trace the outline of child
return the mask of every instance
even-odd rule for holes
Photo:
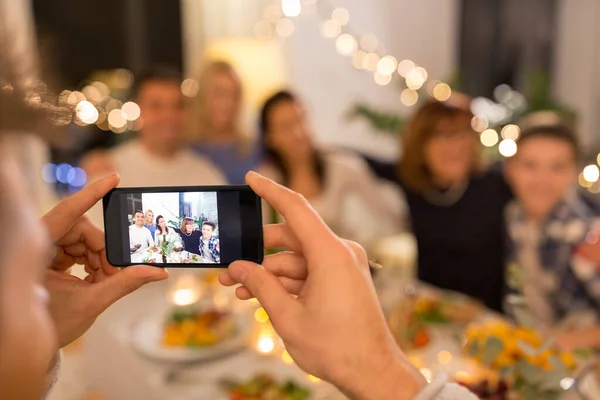
[[[585,237],[593,228],[595,221],[594,213],[579,196],[575,190],[579,149],[575,133],[564,125],[543,125],[525,128],[521,133],[517,154],[506,162],[506,175],[517,198],[506,207],[506,220],[510,241],[507,274],[507,282],[510,290],[520,292],[536,321],[539,329],[553,329],[560,322],[563,327],[568,319],[589,323],[597,324],[600,313],[600,275],[590,263],[577,255],[577,246],[585,241]],[[563,334],[558,341],[566,347],[570,347],[576,335],[579,340],[583,334],[591,340],[576,344],[583,347],[600,347],[600,334],[595,340],[588,329],[582,330],[577,326],[577,331]]]

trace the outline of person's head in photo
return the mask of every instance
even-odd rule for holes
[[[152,225],[154,222],[154,214],[152,210],[147,210],[145,214],[146,218],[146,225]]]
[[[191,234],[194,230],[194,223],[193,219],[187,217],[182,220],[180,228],[180,231],[185,234]]]
[[[518,150],[516,154],[506,162],[507,177],[517,198],[527,213],[537,219],[544,219],[573,189],[576,180],[579,155],[579,147],[576,133],[566,125],[549,125],[545,126],[535,126],[523,129],[517,142]]]
[[[215,230],[216,230],[216,226],[213,222],[207,221],[205,221],[202,225],[202,235],[205,240],[206,240],[210,239],[213,235]]]
[[[158,215],[156,219],[156,224],[159,234],[168,234],[168,229],[166,220],[162,215]]]
[[[136,210],[134,214],[134,224],[139,228],[143,227],[146,221],[144,212],[140,210]]]

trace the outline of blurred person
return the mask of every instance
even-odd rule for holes
[[[205,262],[214,263],[220,263],[220,247],[219,238],[215,234],[216,224],[210,221],[204,221],[202,224],[202,235],[199,242],[199,248],[200,254]]]
[[[517,142],[518,148],[516,155],[505,162],[506,173],[516,198],[506,208],[506,220],[511,243],[508,262],[507,280],[512,290],[524,296],[525,303],[541,329],[551,330],[560,327],[569,331],[560,333],[557,342],[564,347],[600,348],[600,272],[592,259],[588,259],[577,252],[579,245],[585,242],[586,236],[597,227],[598,217],[576,192],[576,181],[578,174],[579,147],[575,132],[565,125],[539,125],[523,129]],[[512,311],[509,303],[506,310]]]
[[[130,187],[157,186],[218,185],[226,183],[224,176],[210,161],[194,153],[184,145],[184,129],[186,114],[183,95],[181,91],[181,79],[178,72],[167,67],[154,67],[136,76],[133,92],[133,98],[140,107],[143,126],[137,137],[119,145],[107,152],[99,153],[97,151],[82,161],[82,166],[86,171],[90,170],[91,181],[107,173],[115,171],[121,175],[121,185]],[[95,223],[102,224],[101,207],[95,207],[92,218]]]
[[[367,246],[371,245],[374,240],[401,230],[403,212],[399,195],[397,199],[397,206],[388,203],[382,197],[379,184],[362,159],[348,152],[323,151],[314,144],[312,131],[304,106],[292,92],[282,91],[270,97],[263,105],[260,117],[261,141],[265,154],[265,163],[257,170],[262,174],[304,195],[319,214],[332,228],[336,233]],[[263,215],[266,222],[275,222],[278,218],[269,207],[264,207]]]
[[[173,228],[168,228],[166,219],[162,215],[158,215],[156,219],[156,230],[154,236],[153,234],[155,244],[159,245],[165,242],[174,244],[178,242],[183,244],[180,237]]]
[[[146,210],[145,215],[146,220],[145,223],[145,227],[150,230],[152,237],[154,237],[154,234],[157,228],[157,225],[155,225],[154,216],[154,214],[152,210]]]
[[[254,191],[271,205],[285,218],[285,223],[266,226],[264,232],[265,248],[286,248],[291,251],[266,256],[262,266],[246,261],[233,262],[218,278],[223,285],[236,287],[236,296],[244,301],[255,297],[266,310],[275,329],[284,342],[286,349],[299,367],[308,373],[332,383],[349,398],[360,400],[412,399],[417,400],[473,400],[477,397],[458,385],[448,383],[443,375],[438,377],[429,386],[396,343],[388,327],[376,294],[369,272],[368,260],[365,251],[355,243],[340,239],[327,226],[303,196],[254,173],[249,173],[247,181]]]
[[[130,249],[131,253],[141,253],[146,250],[150,247],[154,246],[154,241],[153,237],[148,228],[144,225],[145,221],[145,217],[143,211],[139,210],[134,212],[134,224],[129,227]]]
[[[241,80],[232,66],[224,61],[216,61],[208,64],[202,69],[198,77],[199,92],[193,101],[190,116],[189,130],[191,139],[195,149],[198,153],[210,159],[225,175],[230,184],[245,184],[244,177],[247,172],[257,166],[261,160],[260,150],[240,127],[240,116],[242,109],[243,93]]]
[[[483,302],[493,310],[501,311],[504,292],[504,276],[506,232],[503,216],[505,206],[512,196],[504,179],[501,168],[484,169],[480,159],[478,134],[471,126],[472,113],[469,108],[470,100],[466,96],[453,93],[453,97],[446,102],[430,102],[422,106],[407,124],[401,140],[402,157],[397,164],[379,165],[376,169],[378,175],[398,185],[405,195],[409,210],[411,226],[417,242],[418,279],[441,288],[465,293]]]

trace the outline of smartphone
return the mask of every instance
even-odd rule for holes
[[[174,267],[201,268],[225,267],[236,260],[247,260],[262,264],[264,255],[261,202],[259,197],[246,185],[224,186],[115,188],[103,198],[103,204],[107,258],[112,265],[121,267],[139,264]]]

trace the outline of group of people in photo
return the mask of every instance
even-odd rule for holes
[[[216,223],[208,220],[202,215],[199,221],[201,225],[198,230],[196,223],[192,217],[183,217],[179,227],[169,226],[166,218],[160,214],[154,218],[153,210],[142,211],[137,209],[133,216],[133,224],[129,226],[129,243],[132,262],[143,262],[148,260],[148,253],[152,253],[154,249],[158,249],[171,245],[171,249],[177,252],[184,252],[190,255],[187,259],[197,263],[220,263],[221,259],[219,237]]]

